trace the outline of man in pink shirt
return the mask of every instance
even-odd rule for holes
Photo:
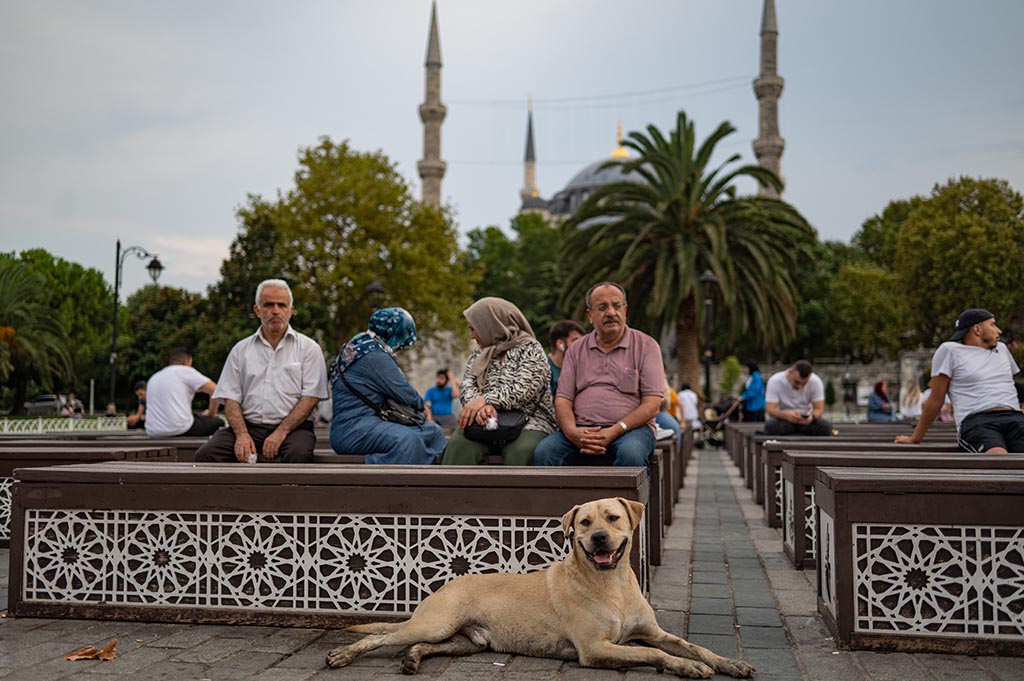
[[[594,331],[571,345],[566,353],[555,399],[555,411],[561,432],[552,433],[539,443],[534,452],[534,465],[598,465],[612,462],[618,466],[646,466],[655,445],[655,417],[659,411],[665,386],[665,374],[659,345],[653,338],[626,325],[626,296],[622,286],[612,282],[603,282],[591,288],[586,295],[587,317]]]

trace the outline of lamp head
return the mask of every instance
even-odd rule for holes
[[[153,282],[156,283],[161,274],[164,269],[164,267],[155,254],[154,254],[146,269],[147,269]]]

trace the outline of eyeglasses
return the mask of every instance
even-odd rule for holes
[[[626,303],[624,302],[617,301],[612,303],[602,303],[598,305],[593,307],[592,309],[600,313],[603,313],[607,311],[611,308],[617,312],[621,311],[626,308]]]

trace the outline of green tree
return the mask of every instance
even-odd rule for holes
[[[1014,323],[1022,321],[1018,316],[1024,306],[1024,290],[1020,285],[1024,264],[1024,198],[1004,180],[962,177],[934,187],[931,195],[912,210],[900,228],[896,241],[896,269],[900,293],[907,303],[909,321],[914,333],[912,340],[931,347],[947,339],[959,312],[968,307],[983,307]]]
[[[831,287],[829,308],[831,313],[832,341],[840,354],[866,362],[880,356],[893,358],[906,341],[905,336],[907,309],[904,299],[898,294],[899,288],[897,276],[882,267],[845,265],[839,271]]]
[[[891,201],[880,214],[867,219],[851,239],[851,246],[873,264],[891,270],[895,263],[895,245],[900,228],[912,211],[924,200],[916,196],[909,199],[900,199]]]
[[[734,394],[734,389],[741,376],[742,372],[741,364],[736,356],[730,355],[721,362],[719,386],[721,394],[725,395],[730,394]]]
[[[45,295],[46,278],[26,264],[15,261],[12,255],[2,255],[0,259],[0,382],[13,388],[12,405],[14,413],[22,412],[30,383],[34,383],[50,393],[64,388],[71,376],[70,344],[62,315],[48,307]]]
[[[395,164],[380,152],[355,152],[346,141],[336,144],[324,136],[318,145],[300,150],[294,188],[281,197],[267,211],[276,231],[275,256],[281,264],[283,277],[291,282],[298,314],[305,314],[302,330],[319,339],[327,348],[337,348],[365,326],[374,305],[402,305],[412,314],[422,337],[437,338],[442,331],[464,331],[461,312],[471,301],[473,278],[460,265],[456,230],[449,211],[426,206],[415,200]],[[383,294],[377,299],[368,293],[375,281],[383,286]]]
[[[71,366],[71,383],[63,388],[75,390],[85,400],[90,379],[95,380],[97,386],[105,386],[109,375],[109,360],[111,333],[112,291],[100,271],[57,257],[42,249],[31,249],[20,253],[21,261],[43,276],[45,281],[40,292],[43,303],[52,310],[56,310],[64,321],[70,343],[68,349]]]
[[[559,269],[568,273],[562,300],[580,302],[587,287],[603,279],[619,280],[630,293],[630,319],[656,335],[675,323],[679,380],[699,385],[698,342],[699,317],[704,313],[697,304],[700,294],[698,278],[708,268],[718,277],[718,297],[735,335],[750,334],[762,347],[792,337],[799,305],[798,293],[791,272],[815,240],[814,231],[797,210],[784,201],[760,197],[737,197],[735,180],[748,176],[765,186],[781,189],[781,181],[770,171],[755,165],[730,166],[741,158],[737,153],[715,168],[709,166],[717,144],[736,129],[725,121],[698,147],[693,123],[680,111],[675,128],[667,139],[654,125],[648,126],[647,133],[631,132],[625,145],[639,153],[636,159],[609,162],[606,166],[621,165],[623,172],[642,181],[620,181],[598,189],[566,224]]]
[[[510,239],[500,228],[492,227],[471,230],[465,255],[466,269],[479,270],[480,276],[474,289],[474,300],[491,295],[513,301],[523,312],[542,341],[547,331],[553,323],[566,316],[559,304],[558,290],[563,280],[557,269],[556,258],[561,243],[561,231],[538,214],[522,214],[513,218],[510,226],[516,237]]]
[[[124,306],[125,338],[119,344],[125,384],[119,394],[130,394],[129,388],[135,381],[148,379],[152,374],[167,365],[169,351],[176,347],[186,347],[194,352],[205,329],[205,302],[200,295],[176,288],[153,285],[144,286],[130,296]],[[204,357],[195,357],[195,367],[216,381],[221,365],[209,366]]]

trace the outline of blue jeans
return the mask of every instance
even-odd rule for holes
[[[679,448],[682,452],[682,431],[680,423],[671,415],[664,411],[660,411],[656,416],[656,425],[660,428],[670,430],[673,432]]]
[[[559,431],[552,433],[539,443],[534,451],[533,464],[537,466],[585,466],[589,465],[648,466],[649,458],[655,447],[655,437],[651,429],[646,424],[618,437],[607,447],[605,455],[583,455],[576,446]]]

